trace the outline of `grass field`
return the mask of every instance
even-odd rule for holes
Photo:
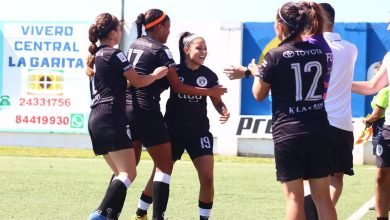
[[[111,175],[110,170],[101,157],[94,157],[91,150],[57,149],[14,147],[0,147],[0,219],[77,219],[85,219],[101,200]],[[215,198],[212,219],[224,220],[237,219],[241,220],[284,219],[285,204],[280,185],[275,179],[275,173],[273,159],[264,158],[225,157],[215,156]],[[187,156],[186,157],[175,165],[174,172],[172,176],[170,198],[166,215],[169,220],[185,220],[198,219],[197,197],[198,193],[198,182],[196,172]],[[345,178],[345,185],[343,194],[337,206],[338,215],[339,219],[346,219],[372,196],[374,191],[375,166],[355,166],[355,176]],[[145,152],[138,168],[138,175],[128,192],[127,199],[120,219],[129,219],[135,212],[139,196],[152,168],[152,162]],[[375,212],[371,211],[362,219],[375,219]]]

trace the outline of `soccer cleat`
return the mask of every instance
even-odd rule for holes
[[[147,220],[148,219],[147,216],[148,215],[140,216],[136,214],[130,219],[133,220]]]
[[[89,215],[88,220],[107,220],[107,217],[106,217],[102,215],[97,211],[95,211]]]

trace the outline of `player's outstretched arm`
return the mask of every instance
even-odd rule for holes
[[[174,92],[192,95],[209,96],[220,96],[226,93],[228,89],[220,85],[217,85],[211,88],[203,88],[187,85],[181,82],[175,69],[174,68],[170,68],[168,72],[167,78],[168,80],[170,85]]]
[[[223,72],[230,80],[241,79],[245,77],[245,71],[249,70],[246,67],[242,66],[233,66],[231,65],[224,68]]]
[[[141,75],[136,72],[135,69],[130,69],[125,72],[124,75],[128,80],[128,87],[131,85],[137,88],[142,87],[144,87],[151,84],[152,83],[156,80],[160,79],[167,75],[168,71],[168,68],[164,66],[163,66],[155,69],[154,72],[148,75]]]
[[[378,72],[373,76],[371,80],[367,81],[353,81],[352,84],[352,91],[359,94],[366,95],[371,95],[376,93],[381,89],[388,85],[389,84],[389,80],[387,74],[387,70],[385,66],[386,65],[382,65]]]

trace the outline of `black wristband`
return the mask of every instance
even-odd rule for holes
[[[250,70],[247,68],[245,72],[245,78],[250,78],[251,74],[252,75]]]

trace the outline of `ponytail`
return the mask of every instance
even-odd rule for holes
[[[86,61],[87,65],[86,73],[89,77],[93,77],[95,73],[94,72],[93,68],[95,63],[95,55],[97,51],[97,47],[98,48],[96,44],[98,40],[98,33],[96,24],[92,24],[89,29],[89,39],[91,43],[88,49],[88,50],[90,53],[90,55],[88,55],[87,62]]]
[[[103,39],[108,37],[109,33],[113,30],[116,30],[117,28],[120,24],[119,20],[114,16],[108,13],[102,13],[97,16],[94,24],[91,24],[88,32],[88,36],[89,40],[91,43],[88,49],[90,53],[88,57],[86,62],[87,64],[86,74],[92,78],[95,74],[93,69],[95,62],[95,55],[98,49],[97,42],[99,39]]]
[[[145,14],[141,13],[142,14],[139,14],[136,21],[135,21],[137,29],[137,38],[140,38],[142,35],[142,26],[145,22]]]
[[[150,9],[144,13],[139,14],[136,21],[135,21],[137,28],[137,38],[140,38],[142,35],[142,26],[144,26],[145,32],[149,32],[152,31],[157,24],[164,23],[169,20],[169,16],[165,13],[159,9]]]
[[[307,32],[306,34],[311,35],[318,35],[322,33],[323,32],[324,12],[319,4],[312,2],[301,1],[297,3],[305,12],[306,10],[307,17],[306,22],[306,26],[305,28]]]

